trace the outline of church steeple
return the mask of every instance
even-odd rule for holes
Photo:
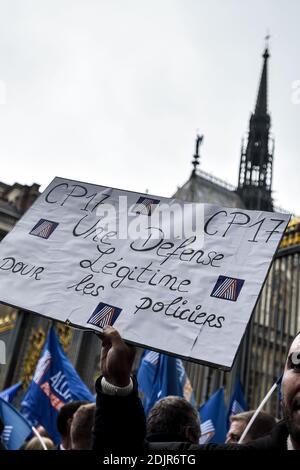
[[[267,45],[263,55],[263,65],[256,103],[255,112],[251,115],[249,128],[248,141],[246,145],[242,144],[238,189],[237,191],[243,200],[248,209],[273,210],[273,205],[271,189],[272,189],[272,167],[274,146],[269,134],[270,132],[271,120],[268,111],[267,91],[268,81],[268,67],[269,51]]]
[[[260,83],[259,88],[256,104],[255,110],[255,114],[266,115],[267,113],[267,89],[268,73],[267,75],[268,69],[267,67],[268,63],[267,63],[269,56],[270,58],[269,52],[267,47],[263,55],[264,60]]]

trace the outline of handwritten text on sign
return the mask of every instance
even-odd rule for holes
[[[261,289],[272,259],[289,219],[286,214],[223,208],[206,204],[186,205],[176,200],[149,196],[59,178],[55,179],[0,245],[0,301],[62,321],[67,321],[75,325],[99,331],[107,324],[114,325],[126,340],[197,361],[230,368]]]

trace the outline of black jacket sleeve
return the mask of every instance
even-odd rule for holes
[[[101,384],[101,377],[97,379],[95,386],[97,395],[96,402],[96,411],[93,432],[93,449],[103,455],[107,455],[111,453],[117,453],[126,449],[127,456],[129,452],[136,454],[143,452],[143,444],[146,432],[146,423],[144,411],[142,404],[138,396],[136,379],[133,377],[134,388],[130,395],[126,396],[113,396],[102,393]]]

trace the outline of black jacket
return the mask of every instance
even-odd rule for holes
[[[96,389],[97,395],[95,421],[93,431],[93,449],[103,454],[116,453],[126,449],[127,456],[130,452],[135,454],[149,452],[155,453],[163,450],[197,452],[205,450],[237,450],[241,451],[254,450],[287,450],[287,443],[288,431],[284,421],[279,422],[274,428],[270,435],[260,438],[248,444],[236,445],[238,444],[214,444],[198,445],[187,442],[183,442],[173,435],[156,434],[146,436],[146,420],[142,404],[138,396],[136,384],[132,393],[125,397],[105,395],[101,390],[101,377],[96,382]]]
[[[95,419],[93,431],[93,449],[103,454],[117,453],[122,450],[126,450],[127,454],[131,451],[134,453],[142,451],[146,432],[146,422],[143,407],[137,393],[137,387],[135,379],[134,390],[130,395],[123,397],[106,395],[101,392],[101,377],[99,377],[96,382],[95,386],[97,395]]]

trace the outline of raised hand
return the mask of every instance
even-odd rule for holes
[[[130,382],[130,374],[135,354],[135,350],[134,347],[127,345],[123,340],[117,330],[110,326],[105,326],[101,337],[102,341],[101,360],[100,364],[102,373],[108,382],[116,386],[122,387],[127,386]]]

